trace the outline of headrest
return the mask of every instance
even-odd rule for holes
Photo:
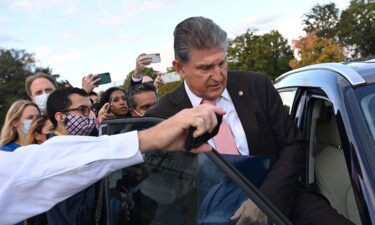
[[[327,108],[322,108],[321,114],[317,122],[316,130],[317,144],[321,146],[325,146],[330,145],[338,148],[340,146],[341,148],[341,141],[338,130],[337,123],[335,116],[333,115],[333,111],[331,107]]]

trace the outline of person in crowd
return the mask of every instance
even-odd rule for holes
[[[54,92],[48,100],[47,107],[50,120],[57,130],[56,134],[71,134],[67,136],[59,135],[54,137],[40,145],[21,146],[22,150],[13,152],[14,157],[0,152],[0,165],[7,169],[0,172],[0,183],[5,184],[0,186],[0,224],[10,224],[46,211],[58,203],[81,191],[112,172],[130,166],[144,162],[142,154],[152,150],[175,151],[182,150],[185,146],[187,130],[191,127],[197,128],[192,136],[197,137],[207,132],[212,132],[217,123],[215,114],[224,115],[224,111],[214,106],[204,105],[191,109],[185,110],[149,129],[109,136],[93,137],[84,137],[77,134],[88,134],[96,117],[90,110],[91,103],[86,92],[80,89],[61,89]],[[75,224],[85,224],[81,220],[94,220],[93,214],[85,214],[93,205],[85,204],[78,208],[71,205],[62,209],[66,214],[74,215],[76,209],[84,214],[79,217],[73,218]],[[205,144],[193,150],[192,152],[209,151],[210,147]],[[65,220],[61,220],[57,223],[49,222],[49,224],[70,224]]]
[[[49,120],[47,115],[42,115],[35,117],[32,121],[28,134],[26,138],[26,145],[33,144],[41,144],[48,139],[50,135],[54,133],[54,130],[51,121]]]
[[[156,88],[157,89],[163,86],[164,86],[164,84],[163,79],[162,79],[160,74],[159,73],[154,81],[150,76],[143,75],[142,72],[144,68],[145,67],[151,64],[152,59],[149,57],[144,53],[141,53],[136,59],[136,66],[133,73],[130,86],[134,86],[141,83],[153,83],[153,84]]]
[[[37,105],[28,100],[16,100],[11,106],[6,115],[5,121],[1,131],[0,142],[0,150],[5,151],[13,151],[19,147],[26,144],[26,137],[32,121],[36,116],[41,115]]]
[[[100,110],[98,113],[98,119],[97,121],[99,125],[103,120],[125,118],[129,116],[129,108],[127,104],[126,96],[126,92],[124,89],[117,87],[113,87],[108,89],[102,94],[99,106]]]
[[[158,98],[156,93],[156,89],[154,85],[147,83],[143,83],[130,87],[127,92],[127,101],[130,111],[131,116],[134,117],[138,117],[143,116],[146,111],[157,102]]]
[[[184,80],[183,84],[159,100],[157,104],[148,111],[145,115],[158,116],[168,118],[183,109],[197,106],[203,103],[213,104],[224,109],[226,113],[217,136],[208,142],[222,154],[235,154],[270,157],[272,161],[272,165],[261,185],[260,189],[266,197],[288,217],[292,209],[291,202],[298,183],[299,176],[305,164],[306,142],[289,117],[288,113],[284,110],[282,101],[278,93],[267,76],[255,72],[235,71],[227,72],[227,50],[228,44],[226,32],[211,20],[203,17],[191,17],[179,23],[174,30],[174,46],[175,58],[172,65]],[[267,216],[249,199],[242,203],[241,207],[235,212],[231,219],[238,224],[258,223],[267,224]],[[333,224],[335,220],[328,219],[321,224]],[[296,221],[297,224],[309,224],[310,219],[303,221]],[[323,199],[314,196],[313,200],[320,201]],[[339,218],[337,212],[334,217]]]
[[[11,152],[20,147],[21,146],[26,145],[26,137],[28,133],[30,127],[31,121],[37,116],[41,114],[36,104],[32,103],[31,101],[25,100],[16,100],[11,106],[6,115],[5,121],[1,131],[0,140],[0,151],[6,151]],[[23,225],[23,222],[20,222],[15,225]]]
[[[28,76],[25,82],[25,89],[28,96],[30,97],[31,101],[35,103],[39,108],[42,113],[45,113],[46,109],[46,105],[47,99],[50,93],[54,91],[57,87],[55,81],[52,76],[42,72],[39,72],[29,77]]]

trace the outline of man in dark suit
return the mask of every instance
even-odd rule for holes
[[[287,112],[284,108],[280,97],[267,76],[255,72],[233,71],[227,72],[227,34],[211,20],[203,17],[192,17],[183,21],[176,26],[174,33],[174,41],[175,59],[172,65],[184,80],[183,84],[163,97],[157,104],[147,111],[146,115],[168,118],[185,108],[191,108],[208,101],[213,101],[226,112],[223,122],[230,128],[232,139],[234,138],[235,146],[234,154],[271,157],[272,165],[259,189],[287,216],[290,214],[292,198],[297,186],[299,175],[305,163],[305,154],[306,142],[294,126]],[[259,222],[264,225],[267,220],[265,216],[251,200],[246,200],[232,218],[239,224],[246,224],[250,222]],[[218,144],[211,139],[208,143],[214,146]]]

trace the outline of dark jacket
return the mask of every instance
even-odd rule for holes
[[[247,139],[250,155],[271,157],[273,163],[271,168],[263,182],[260,189],[285,215],[289,215],[291,198],[297,184],[299,175],[305,163],[305,152],[306,143],[299,131],[295,128],[293,123],[284,107],[280,97],[278,93],[267,76],[255,72],[231,71],[228,75],[227,89],[231,97],[236,110],[245,132]],[[145,114],[148,116],[156,116],[167,118],[172,116],[183,109],[192,107],[183,84],[167,94],[154,106]]]

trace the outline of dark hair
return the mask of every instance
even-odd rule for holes
[[[73,94],[77,94],[84,97],[89,97],[88,93],[84,90],[79,88],[67,87],[69,88],[64,88],[58,89],[52,92],[49,96],[47,102],[47,114],[55,129],[57,126],[57,122],[55,118],[55,114],[58,112],[61,112],[67,109],[71,106],[72,102],[70,101],[69,96]]]
[[[93,91],[92,90],[89,94],[89,96],[93,95],[97,96],[97,93]]]
[[[208,49],[216,47],[220,47],[226,52],[228,46],[227,33],[223,30],[216,24],[210,19],[202,17],[191,17],[179,23],[176,27],[174,31],[174,46],[175,58],[185,64],[189,62],[190,59],[189,54],[190,49]]]
[[[118,87],[112,87],[108,89],[101,95],[99,106],[98,104],[98,107],[97,112],[102,108],[104,104],[110,101],[110,96],[113,92],[118,90],[123,91],[124,95],[127,96],[126,93],[127,92],[123,89]]]
[[[27,77],[27,78],[25,82],[25,89],[28,96],[31,97],[32,94],[30,89],[31,85],[36,79],[43,78],[49,80],[54,86],[56,89],[56,83],[52,76],[42,72],[39,72],[31,76]]]
[[[136,84],[138,85],[132,86],[130,87],[127,92],[127,102],[130,109],[135,109],[137,106],[134,100],[134,96],[138,94],[143,92],[147,92],[151,91],[155,93],[156,97],[157,96],[156,91],[156,87],[151,83],[145,82],[147,83]]]
[[[37,142],[35,138],[36,134],[42,134],[42,130],[48,120],[49,119],[47,115],[40,115],[36,117],[35,117],[32,122],[30,126],[29,131],[26,138],[26,145],[33,144],[37,144]]]

